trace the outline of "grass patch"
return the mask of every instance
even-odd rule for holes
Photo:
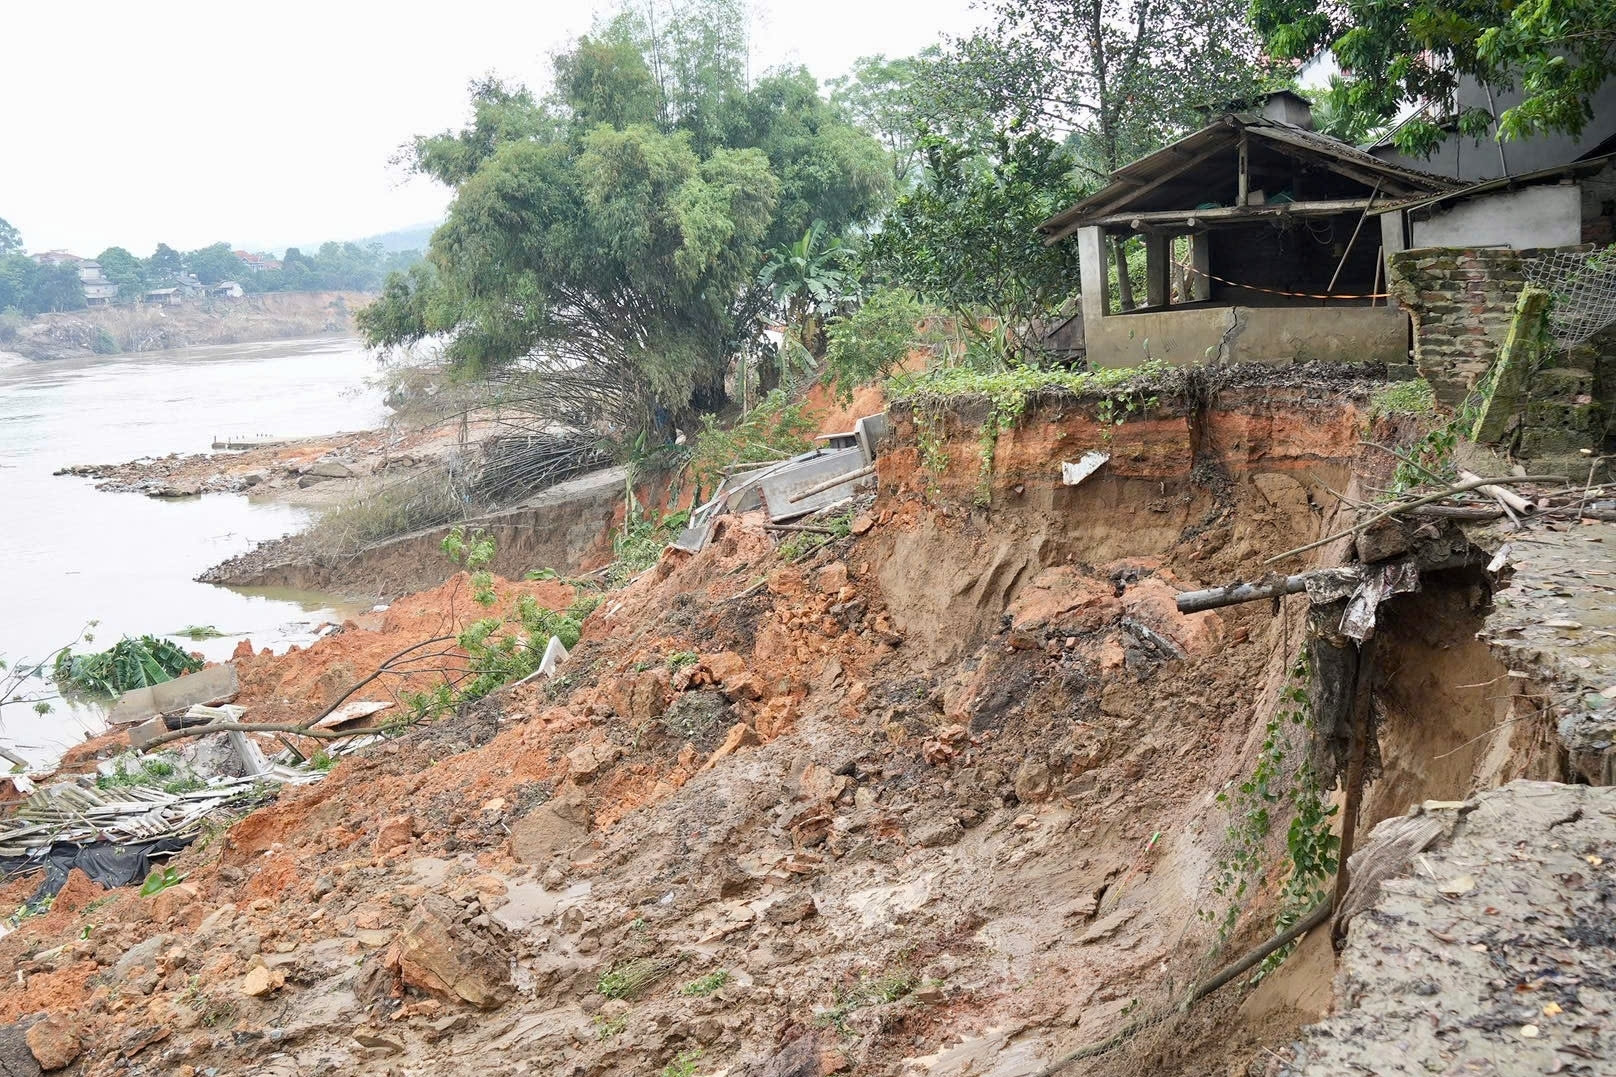
[[[701,1054],[700,1048],[682,1051],[661,1070],[661,1077],[694,1077],[697,1060]]]
[[[834,1005],[816,1013],[813,1022],[820,1027],[833,1027],[843,1036],[853,1035],[846,1018],[855,1011],[866,1007],[895,1003],[907,997],[920,985],[919,977],[905,967],[872,976],[862,977],[852,988],[836,990]]]
[[[1370,422],[1385,416],[1401,416],[1434,417],[1437,413],[1437,403],[1431,385],[1422,378],[1385,385],[1373,394],[1370,401]]]
[[[708,997],[730,982],[731,976],[727,970],[718,970],[706,976],[698,978],[687,983],[680,989],[680,995],[694,997]]]
[[[668,656],[665,663],[670,670],[676,672],[682,669],[695,664],[699,659],[697,654],[692,651],[675,651]]]
[[[679,959],[675,958],[636,958],[615,965],[598,979],[597,988],[600,994],[609,999],[632,999],[665,975],[678,963]]]

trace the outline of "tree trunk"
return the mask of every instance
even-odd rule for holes
[[[1128,311],[1136,307],[1127,262],[1125,237],[1116,237],[1113,241],[1117,274],[1117,291],[1120,310]]]

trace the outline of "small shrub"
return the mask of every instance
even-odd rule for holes
[[[775,390],[768,394],[758,405],[726,429],[712,416],[705,417],[703,428],[694,437],[688,466],[693,477],[703,489],[714,489],[722,479],[725,468],[738,464],[767,463],[795,455],[811,447],[816,424],[806,413],[806,404],[792,403],[783,391]]]
[[[681,995],[693,997],[708,997],[730,982],[731,976],[727,970],[718,970],[706,976],[698,978],[687,983],[680,990]]]
[[[115,354],[121,350],[115,337],[106,328],[97,328],[95,336],[91,344],[91,349],[95,354],[104,355]]]
[[[699,659],[698,655],[691,651],[675,651],[667,657],[666,664],[669,669],[676,672],[688,666],[694,665]]]
[[[225,634],[212,625],[191,625],[170,634],[196,641],[219,638],[223,638]]]
[[[627,1016],[623,1015],[613,1019],[608,1019],[602,1014],[596,1014],[592,1020],[597,1040],[602,1041],[609,1040],[624,1031],[627,1026]]]
[[[153,869],[148,876],[139,891],[141,897],[151,897],[183,881],[185,875],[178,873],[172,866],[161,869]]]
[[[107,651],[85,654],[75,654],[65,648],[55,659],[52,678],[63,691],[109,698],[129,690],[168,681],[182,675],[200,671],[205,664],[171,642],[147,635],[136,638],[125,637]]]
[[[682,1051],[662,1070],[662,1077],[694,1077],[696,1070],[696,1062],[702,1052],[699,1048]]]
[[[597,986],[599,993],[609,999],[632,999],[667,973],[677,962],[678,958],[635,958],[615,965],[600,977]]]

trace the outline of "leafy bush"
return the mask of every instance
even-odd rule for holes
[[[891,377],[900,371],[911,353],[924,342],[919,326],[928,310],[907,293],[894,289],[880,289],[855,311],[830,323],[828,327],[827,377],[834,379],[839,396],[845,401],[851,400],[853,386]]]
[[[147,635],[137,638],[125,637],[107,651],[79,655],[65,649],[56,658],[53,674],[57,685],[63,690],[104,697],[114,696],[130,690],[168,681],[180,676],[201,670],[204,664],[169,641]]]
[[[727,984],[731,978],[730,973],[726,970],[719,970],[691,981],[684,985],[680,991],[681,995],[693,997],[706,997],[711,995]]]
[[[767,463],[794,455],[810,448],[817,423],[805,415],[806,404],[791,402],[782,390],[772,391],[754,408],[726,428],[712,415],[704,416],[702,429],[693,438],[689,466],[692,476],[703,489],[714,489],[723,478],[725,468],[738,464]]]

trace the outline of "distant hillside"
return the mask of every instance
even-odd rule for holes
[[[378,242],[386,253],[427,250],[431,236],[441,222],[423,222],[383,233],[350,240],[342,239],[337,242],[353,242],[362,247]],[[287,245],[305,252],[317,250],[329,237],[316,241]],[[268,247],[277,254],[283,255],[287,247]]]
[[[400,252],[413,250],[425,252],[431,236],[441,222],[426,222],[356,240],[362,247],[377,242],[388,252]]]

